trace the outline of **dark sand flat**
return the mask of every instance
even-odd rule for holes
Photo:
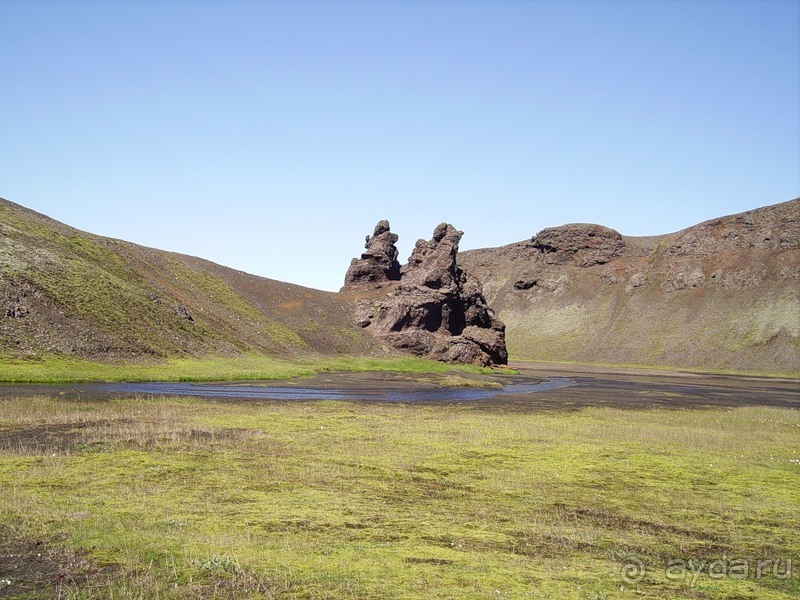
[[[102,400],[135,396],[155,397],[166,396],[198,397],[224,402],[269,402],[335,400],[361,402],[391,402],[466,406],[488,410],[531,411],[577,410],[585,407],[598,406],[632,409],[666,408],[671,409],[752,406],[770,406],[800,408],[800,380],[768,377],[742,376],[536,363],[513,363],[519,374],[500,374],[478,375],[455,372],[451,375],[406,373],[321,373],[311,377],[278,381],[205,383],[129,383],[50,385],[0,385],[0,398],[20,396],[55,396],[68,400]]]

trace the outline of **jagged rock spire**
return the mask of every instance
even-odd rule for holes
[[[366,251],[362,253],[360,259],[353,259],[345,277],[345,286],[350,286],[366,284],[380,284],[384,282],[400,279],[400,265],[397,259],[398,251],[395,245],[398,239],[397,235],[391,232],[389,222],[385,220],[380,220],[375,227],[372,236],[367,235],[365,246]]]

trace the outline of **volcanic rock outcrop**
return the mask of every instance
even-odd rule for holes
[[[382,220],[375,227],[372,236],[366,236],[365,250],[360,259],[353,259],[345,277],[345,285],[376,284],[400,279],[400,265],[397,259],[398,251],[395,245],[399,237],[390,231],[390,225],[388,221]]]
[[[378,339],[396,348],[445,362],[485,365],[506,363],[508,358],[505,342],[505,326],[487,306],[478,280],[464,272],[457,264],[458,245],[463,233],[445,222],[436,227],[431,240],[418,240],[407,264],[400,269],[400,280],[386,297],[378,300],[360,300],[357,315],[358,323]],[[354,260],[346,277],[345,289],[361,286],[376,281],[369,277],[354,277],[354,271],[372,273],[375,269],[363,267],[364,254],[361,261]],[[382,221],[375,230],[388,231],[388,223]]]
[[[545,263],[550,264],[562,264],[572,261],[582,267],[607,263],[624,253],[625,245],[620,233],[607,227],[591,224],[570,224],[560,227],[546,228],[533,237],[531,241],[533,247],[545,253]]]

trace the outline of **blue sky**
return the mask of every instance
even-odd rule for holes
[[[345,270],[378,219],[387,218],[400,239],[401,260],[443,220],[465,231],[462,248],[496,246],[528,238],[543,228],[571,222],[596,222],[633,236],[669,233],[710,218],[789,200],[800,194],[800,1],[461,1],[423,2],[133,1],[56,2],[0,0],[0,196],[82,229],[151,246],[196,255],[259,275],[324,289],[339,289]]]

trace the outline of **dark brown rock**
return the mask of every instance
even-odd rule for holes
[[[181,304],[177,304],[175,308],[177,315],[183,319],[190,321],[194,320],[190,313],[185,305]]]
[[[457,266],[458,243],[464,234],[445,222],[435,228],[432,240],[418,240],[407,265],[400,270],[401,278],[394,291],[385,298],[371,303],[362,302],[357,309],[357,322],[378,338],[393,347],[446,362],[464,362],[481,365],[506,364],[508,357],[505,344],[504,325],[489,308],[483,296],[481,284]]]
[[[365,245],[366,251],[362,253],[360,259],[353,259],[345,277],[345,286],[355,286],[367,284],[378,285],[384,282],[400,279],[400,265],[397,259],[398,251],[395,245],[398,240],[398,236],[390,231],[390,225],[388,221],[382,220],[375,226],[372,236],[367,236]]]
[[[535,248],[546,255],[545,262],[549,264],[564,264],[572,261],[583,268],[597,264],[604,264],[623,254],[625,250],[625,243],[620,233],[612,229],[598,225],[588,224],[570,224],[565,226],[544,229],[531,240]]]
[[[672,235],[665,249],[665,254],[669,256],[684,256],[701,257],[712,256],[720,253],[744,250],[764,250],[783,251],[800,247],[800,203],[795,200],[782,204],[778,210],[773,207],[765,207],[726,217],[710,220]]]
[[[27,284],[14,281],[9,281],[3,285],[2,309],[0,312],[0,316],[12,318],[23,318],[29,315],[30,311],[28,307],[28,296],[32,291],[31,287]]]
[[[530,289],[537,285],[538,281],[538,277],[535,275],[528,272],[524,272],[518,277],[513,286],[515,290],[522,291]]]
[[[445,291],[452,291],[457,284],[459,270],[456,264],[456,258],[459,242],[464,233],[455,229],[452,225],[441,223],[434,230],[432,239],[427,241],[421,239],[417,241],[407,264],[401,270],[404,285],[419,285],[434,289],[441,289]]]

